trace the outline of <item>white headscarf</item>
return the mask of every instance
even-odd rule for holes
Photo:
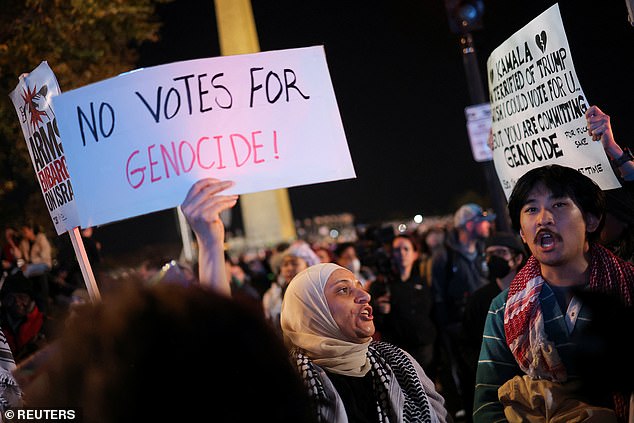
[[[297,274],[289,284],[284,297],[281,314],[281,324],[286,345],[300,347],[314,363],[331,372],[351,376],[362,377],[370,370],[371,365],[367,357],[368,346],[372,340],[362,343],[356,343],[345,341],[341,330],[331,314],[324,290],[327,280],[336,269],[346,269],[333,263],[321,263],[310,267]]]

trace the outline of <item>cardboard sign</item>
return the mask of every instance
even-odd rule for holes
[[[58,235],[79,226],[79,221],[73,185],[67,167],[67,159],[62,144],[58,127],[59,123],[50,99],[61,92],[54,74],[46,62],[42,62],[39,66],[30,73],[21,77],[17,86],[9,95],[16,110],[22,129],[35,172],[50,215]]]
[[[235,181],[236,185],[226,194],[239,194],[356,177],[328,70],[323,47],[312,47],[187,61],[138,70],[68,92],[53,98],[75,191],[81,226],[92,226],[178,206],[193,183],[205,176]]]
[[[620,187],[600,142],[593,142],[587,131],[585,113],[589,105],[580,85],[573,63],[558,5],[555,4],[524,27],[493,51],[487,62],[487,70],[492,117],[493,145],[493,160],[504,191],[508,200],[517,179],[532,168],[555,163],[574,168],[591,178],[604,190]]]

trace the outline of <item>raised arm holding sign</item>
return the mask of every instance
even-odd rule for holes
[[[587,130],[585,113],[589,106],[576,74],[558,6],[555,4],[508,39],[491,54],[487,62],[487,72],[492,113],[493,157],[496,169],[505,193],[508,199],[517,179],[532,168],[555,163],[575,168],[591,178],[604,189],[618,188],[620,184],[613,173],[605,153],[600,144],[592,142]]]

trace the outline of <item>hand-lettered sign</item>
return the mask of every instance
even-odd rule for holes
[[[356,177],[322,46],[185,61],[138,70],[67,92],[53,98],[74,187],[82,226],[93,226],[177,206],[182,202],[192,183],[204,176],[236,181],[235,186],[226,194],[239,194]]]
[[[21,77],[17,86],[10,95],[18,116],[38,181],[48,210],[58,235],[79,226],[79,218],[74,193],[58,128],[58,120],[51,104],[51,98],[61,92],[54,74],[46,62],[42,63],[30,73]]]
[[[593,179],[603,190],[620,187],[600,142],[593,142],[587,131],[585,113],[589,106],[576,74],[558,5],[556,3],[508,39],[491,54],[487,62],[487,73],[492,114],[493,158],[496,170],[507,198],[509,197],[518,178],[532,168],[555,163],[574,168]]]

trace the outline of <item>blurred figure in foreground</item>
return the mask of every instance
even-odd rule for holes
[[[222,422],[252,422],[261,420],[292,423],[312,421],[308,399],[280,341],[259,315],[234,300],[194,285],[186,287],[175,284],[161,284],[150,286],[128,284],[106,296],[100,304],[87,304],[77,311],[37,378],[25,388],[26,407],[73,409],[81,414],[80,421],[87,423],[118,423],[148,421],[182,421],[183,406],[194,416],[208,415],[210,420]],[[156,403],[161,398],[168,398],[168,403]],[[202,382],[207,389],[196,389]],[[275,389],[271,389],[271,381],[275,381]]]

